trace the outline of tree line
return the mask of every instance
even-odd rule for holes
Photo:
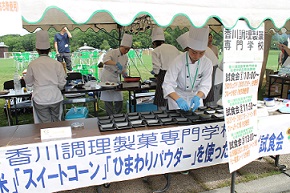
[[[70,31],[73,37],[70,41],[70,47],[72,52],[77,50],[85,44],[92,47],[102,50],[107,50],[110,48],[117,48],[120,42],[119,33],[118,31],[114,30],[110,32],[106,32],[101,30],[96,32],[90,29],[84,32],[79,29],[75,29],[72,31]],[[35,51],[35,33],[31,33],[23,36],[17,35],[10,35],[0,36],[0,42],[4,42],[5,45],[9,46],[8,49],[9,52],[16,52]],[[141,32],[133,34],[133,48],[140,49],[150,48],[152,44],[151,39],[151,30],[146,30],[145,32]],[[189,30],[185,28],[183,29],[176,28],[172,29],[168,28],[164,31],[165,39],[166,43],[176,46],[181,51],[181,48],[175,39],[187,31]],[[218,33],[212,33],[214,38],[213,43],[215,45],[220,49],[222,49],[222,32]],[[54,28],[50,28],[48,32],[49,32],[50,41],[51,45],[51,51],[55,51],[54,48],[54,36],[57,32]]]

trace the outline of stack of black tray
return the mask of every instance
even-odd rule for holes
[[[106,131],[128,129],[148,126],[149,127],[155,126],[170,125],[186,125],[206,123],[221,121],[224,119],[223,112],[223,108],[219,106],[212,106],[210,107],[200,107],[194,112],[178,110],[153,111],[151,112],[136,112],[124,114],[116,114],[109,116],[99,117],[98,122],[99,127],[100,131]]]

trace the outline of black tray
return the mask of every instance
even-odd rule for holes
[[[149,112],[140,112],[141,115],[151,115],[153,113]]]
[[[140,120],[142,118],[138,115],[134,116],[128,116],[128,120],[132,121],[133,120]]]
[[[153,114],[164,114],[164,111],[162,110],[158,110],[156,111],[152,111]]]
[[[157,114],[157,117],[161,119],[162,118],[169,118],[169,115],[167,114],[162,113],[164,114]]]
[[[159,121],[161,120],[155,119],[149,119],[145,120],[145,121],[148,127],[149,125],[149,127],[152,126],[160,126],[163,124]]]
[[[112,124],[107,124],[99,125],[99,130],[102,131],[112,131],[117,129],[114,123],[110,123]]]
[[[205,114],[209,114],[213,115],[216,111],[217,110],[211,109],[209,110],[205,110],[204,112]]]
[[[127,113],[128,118],[130,116],[139,116],[139,113],[137,112],[130,112],[132,113]]]
[[[201,120],[210,120],[212,117],[212,115],[210,114],[201,114],[200,117]]]
[[[112,117],[115,118],[125,117],[125,114],[113,114]]]
[[[146,120],[147,119],[156,119],[156,115],[152,114],[148,114],[150,115],[145,115],[141,116],[144,117],[142,118]]]
[[[105,120],[110,119],[110,116],[105,116],[101,117],[98,117],[99,120]]]
[[[207,109],[209,107],[205,106],[200,106],[199,105],[198,110],[203,111]]]
[[[171,117],[180,117],[181,115],[181,113],[166,113]]]
[[[113,123],[114,122],[110,119],[106,119],[108,120],[99,120],[98,122],[100,125]]]
[[[192,111],[188,111],[178,110],[177,113],[179,113],[184,116],[189,116],[193,115],[193,112]]]
[[[175,122],[178,124],[191,124],[192,122],[189,118],[183,117],[174,117]]]
[[[145,127],[146,125],[145,121],[143,120],[134,120],[129,122],[131,123],[131,124],[133,128],[141,127]]]
[[[167,110],[164,112],[168,114],[173,113],[178,113],[179,110]]]
[[[115,118],[113,119],[115,123],[120,122],[125,122],[126,121],[126,117],[117,117],[119,118]]]
[[[127,129],[131,129],[132,128],[132,124],[131,126],[130,122],[126,122],[128,121],[124,122],[121,122],[115,123],[117,130]]]
[[[200,121],[200,116],[198,115],[189,115],[191,116],[186,116],[186,118],[189,118],[192,122],[196,122]]]
[[[171,118],[161,118],[160,120],[163,125],[172,125],[176,124],[176,122],[173,118],[169,117]]]

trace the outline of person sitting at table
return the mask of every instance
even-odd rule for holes
[[[61,120],[63,95],[62,95],[61,91],[64,87],[66,83],[66,75],[62,63],[49,57],[50,48],[49,35],[47,31],[43,30],[36,32],[36,49],[40,57],[30,62],[26,73],[25,80],[27,86],[33,86],[32,99],[33,105],[33,109],[34,123],[56,122]]]
[[[133,36],[128,34],[124,34],[119,48],[108,51],[105,55],[103,59],[104,66],[101,75],[101,82],[108,83],[119,83],[120,81],[120,75],[124,76],[122,77],[127,77],[127,68],[128,58],[127,54],[128,52],[131,48],[132,44]],[[107,90],[109,91],[101,91],[101,95],[100,99],[104,101],[105,105],[105,109],[108,116],[109,115],[121,113],[123,106],[123,95],[121,91]]]

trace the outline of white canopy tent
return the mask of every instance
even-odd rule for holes
[[[261,78],[265,69],[272,34],[281,30],[282,27],[289,34],[290,27],[289,16],[290,4],[282,0],[237,0],[233,1],[229,0],[222,0],[217,2],[216,0],[191,1],[187,0],[133,0],[81,0],[48,0],[20,0],[21,9],[22,15],[23,27],[31,33],[38,28],[46,30],[52,27],[59,31],[64,24],[71,30],[78,28],[84,31],[90,28],[96,31],[102,29],[108,31],[115,29],[122,31],[144,30],[150,28],[154,25],[158,25],[162,27],[174,27],[179,26],[180,28],[192,26],[201,27],[208,24],[212,29],[216,31],[220,30],[222,26],[228,29],[233,28],[239,19],[243,19],[247,21],[248,25],[251,29],[255,29],[264,23],[266,35],[264,60]]]
[[[164,27],[173,26],[184,26],[193,25],[201,27],[208,23],[212,22],[212,18],[218,18],[225,28],[229,29],[233,27],[239,19],[246,19],[250,28],[257,28],[266,20],[272,20],[274,28],[279,29],[283,27],[290,17],[288,13],[290,6],[285,1],[279,0],[274,1],[272,0],[237,0],[233,1],[227,0],[223,0],[218,2],[214,0],[194,1],[182,0],[161,0],[157,1],[153,0],[97,0],[60,0],[21,0],[21,4],[23,23],[24,28],[31,32],[40,26],[43,30],[54,26],[58,31],[64,23],[71,29],[78,27],[84,31],[89,27],[97,31],[100,27],[109,31],[116,28],[118,24],[122,26],[127,26],[133,23],[136,18],[142,15],[149,15],[157,25]]]

